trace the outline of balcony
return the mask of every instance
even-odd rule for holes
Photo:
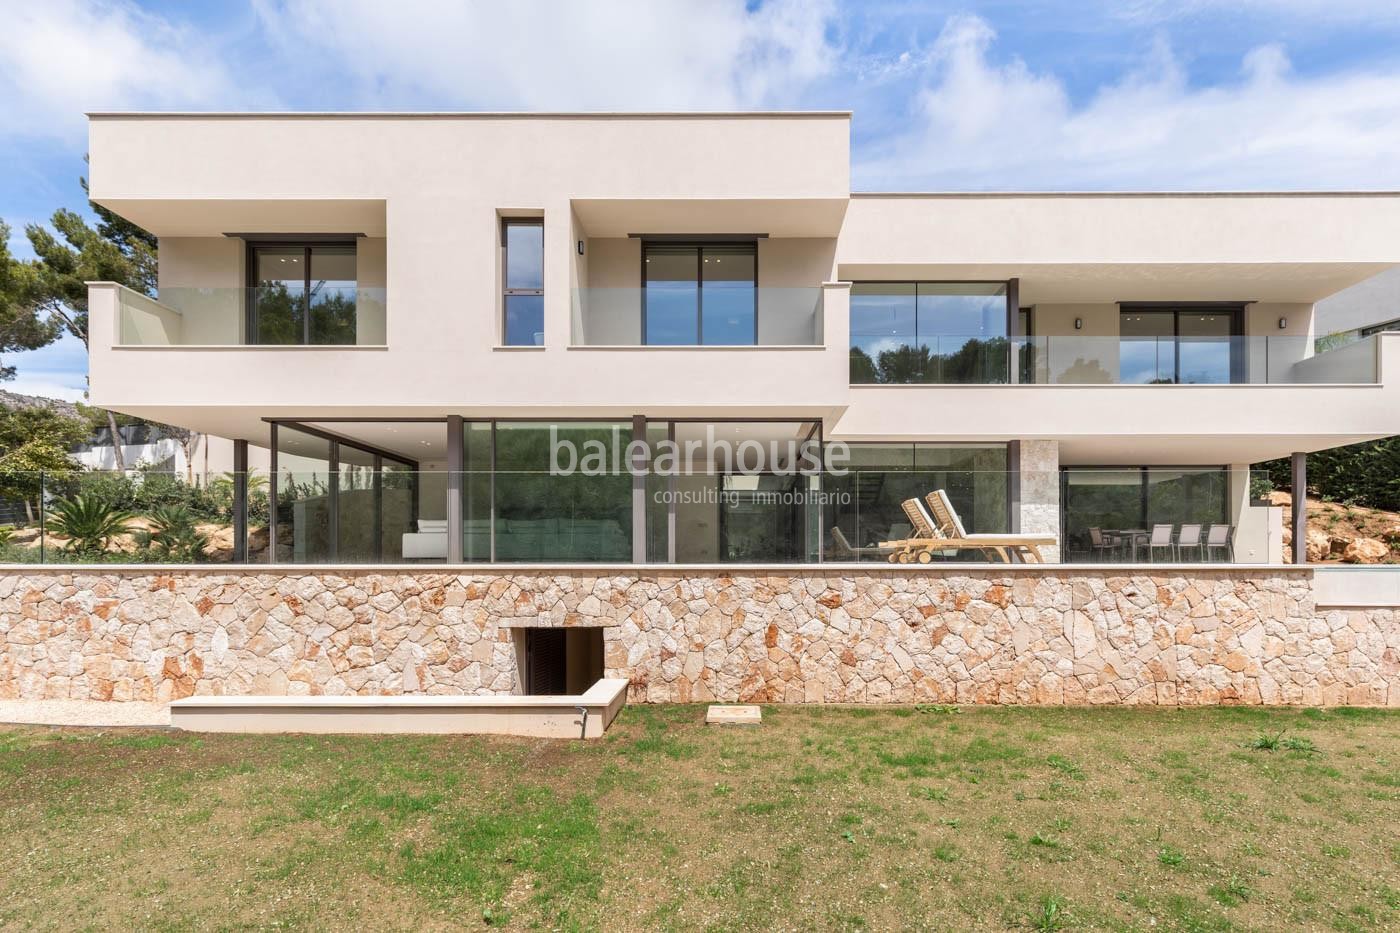
[[[996,385],[1012,383],[1034,385],[1372,385],[1379,381],[1379,348],[1374,336],[1321,353],[1314,353],[1314,338],[1302,336],[1170,337],[1057,336],[993,337],[964,335],[924,337],[916,345],[873,335],[852,335],[850,378],[852,385]]]
[[[117,346],[129,347],[332,346],[376,346],[385,344],[386,311],[385,289],[348,286],[302,288],[281,285],[251,288],[161,288],[159,301],[123,287],[117,290]]]
[[[614,347],[818,347],[823,345],[823,289],[818,287],[769,287],[697,288],[693,285],[680,288],[596,287],[573,290],[571,335],[573,346]]]

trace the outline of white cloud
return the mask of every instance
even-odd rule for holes
[[[1076,105],[1057,76],[1032,72],[1019,58],[998,64],[989,56],[996,35],[984,20],[967,15],[950,19],[933,47],[928,73],[914,100],[911,132],[862,145],[855,158],[857,188],[1090,188],[1400,188],[1400,67],[1316,76],[1294,75],[1282,47],[1264,44],[1244,56],[1236,82],[1208,87],[1193,86],[1163,39],[1137,70],[1101,87],[1084,104]]]
[[[41,349],[7,354],[0,358],[0,363],[18,368],[16,378],[10,381],[0,382],[0,388],[17,393],[73,401],[83,401],[86,390],[87,352],[80,340],[66,334],[54,343]]]
[[[580,110],[633,109],[727,109],[787,105],[810,82],[829,72],[840,57],[826,37],[835,10],[830,0],[774,0],[750,10],[742,0],[656,0],[644,3],[601,0],[583,3],[522,0],[500,4],[435,2],[430,0],[254,0],[258,15],[268,36],[303,55],[321,54],[331,69],[355,76],[361,86],[361,96],[393,106],[427,97],[450,107]]]
[[[205,108],[233,98],[238,90],[207,36],[141,10],[125,0],[32,0],[8,4],[0,37],[0,116],[6,136],[17,137],[55,137],[77,141],[85,131],[84,112],[89,110],[149,108]]]

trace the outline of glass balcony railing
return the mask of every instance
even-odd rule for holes
[[[852,334],[850,376],[852,385],[911,384],[1044,384],[1049,385],[1262,384],[1289,385],[1324,384],[1375,384],[1379,378],[1377,341],[1373,336],[1319,353],[1311,336],[1131,337],[1061,335],[1024,337],[934,336],[913,340],[885,335]]]
[[[241,288],[212,288],[178,287],[162,288],[157,300],[123,288],[118,294],[118,341],[123,346],[237,346],[241,345],[294,346],[377,345],[385,343],[385,289],[331,284],[310,288],[281,286]]]
[[[821,346],[823,341],[821,288],[740,286],[727,282],[714,286],[674,285],[633,288],[594,287],[574,289],[572,311],[572,343],[576,346]]]

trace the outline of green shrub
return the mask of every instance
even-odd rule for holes
[[[115,538],[130,531],[131,514],[96,496],[78,495],[71,499],[58,500],[49,507],[52,513],[45,526],[47,530],[68,539],[65,549],[87,555],[104,553]]]
[[[137,539],[141,547],[147,552],[144,556],[153,562],[167,562],[190,563],[203,561],[206,557],[204,550],[208,543],[207,536],[196,530],[196,519],[184,505],[161,505],[152,510],[148,516],[151,527],[138,533]]]

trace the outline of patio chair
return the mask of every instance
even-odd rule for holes
[[[1124,543],[1121,536],[1110,534],[1105,534],[1100,528],[1092,527],[1088,529],[1090,543],[1090,550],[1101,560],[1108,560],[1110,553],[1116,558]]]
[[[1229,524],[1211,524],[1207,530],[1206,539],[1203,546],[1206,560],[1210,561],[1217,552],[1223,552],[1228,562],[1234,562],[1233,544],[1234,526]]]
[[[1151,535],[1147,545],[1149,560],[1155,562],[1156,554],[1159,549],[1165,549],[1170,559],[1174,554],[1174,543],[1172,539],[1173,526],[1169,524],[1154,524],[1151,531]]]
[[[833,526],[830,531],[834,546],[834,556],[858,561],[862,555],[878,555],[885,556],[889,554],[889,549],[879,546],[856,547],[851,544],[838,526]]]
[[[1183,553],[1189,550],[1195,550],[1197,559],[1202,559],[1202,526],[1198,524],[1183,524],[1177,536],[1176,549],[1176,556],[1179,561],[1183,559]]]

